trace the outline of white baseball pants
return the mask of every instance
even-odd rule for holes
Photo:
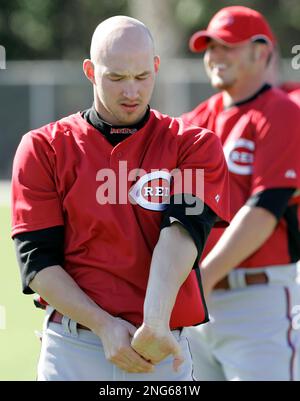
[[[277,381],[300,380],[300,283],[297,279],[297,270],[296,265],[288,265],[256,269],[256,273],[263,271],[267,274],[269,280],[268,284],[262,284],[246,286],[242,276],[250,270],[244,269],[238,269],[230,273],[231,290],[214,290],[207,302],[210,316],[210,322],[201,326],[184,329],[189,341],[194,365],[194,375],[196,380],[211,381],[229,380],[250,381]]]
[[[138,374],[128,373],[118,368],[106,359],[104,353],[100,338],[91,331],[81,329],[77,329],[76,323],[65,316],[61,324],[49,322],[49,317],[53,309],[48,306],[44,324],[41,351],[38,367],[38,381],[189,381],[193,380],[192,375],[192,362],[187,340],[184,334],[177,329],[172,332],[182,349],[185,361],[181,366],[178,372],[174,372],[172,366],[173,358],[169,357],[160,363],[156,365],[153,373]]]

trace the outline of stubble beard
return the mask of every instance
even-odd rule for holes
[[[235,80],[229,81],[225,81],[221,79],[218,77],[212,77],[211,75],[210,80],[211,86],[218,90],[229,90],[234,86]]]

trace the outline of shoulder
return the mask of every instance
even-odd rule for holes
[[[289,94],[290,93],[297,92],[295,91],[300,91],[300,82],[288,81],[284,82],[278,87],[281,89],[281,90]]]
[[[300,136],[299,137],[300,115],[300,108],[295,102],[290,99],[288,95],[281,90],[276,88],[272,88],[261,96],[255,104],[253,104],[250,111],[252,126],[254,130],[255,137],[262,143],[267,143],[271,146],[285,147],[292,141],[296,146],[299,146]]]
[[[289,110],[293,112],[299,113],[299,111],[292,100],[291,102],[291,100],[287,93],[278,88],[271,88],[270,90],[265,93],[264,105],[266,110],[272,112],[276,112],[281,111],[281,115],[283,111],[284,110]]]
[[[297,89],[296,89],[289,93],[289,96],[291,100],[295,102],[299,107],[300,105],[300,88],[299,88]]]
[[[210,114],[215,112],[215,113],[222,109],[223,105],[222,95],[221,93],[217,93],[206,100],[202,102],[189,112],[182,114],[181,117],[184,121],[195,124],[196,125],[201,125],[202,120],[204,122],[205,118]]]
[[[166,129],[164,135],[168,135],[176,138],[180,143],[188,141],[191,142],[208,140],[212,137],[212,140],[219,140],[214,133],[209,130],[195,125],[191,123],[180,117],[172,117],[161,113],[157,111],[152,109],[153,114],[157,124]]]
[[[280,89],[276,88],[272,88],[264,93],[262,97],[258,101],[253,104],[252,110],[254,118],[257,122],[264,121],[269,124],[282,126],[283,124],[290,125],[300,121],[300,113],[299,106],[284,92]]]
[[[181,134],[183,122],[180,118],[172,117],[166,114],[164,114],[154,109],[150,109],[150,118],[147,124],[147,129],[152,132],[155,132],[158,137],[162,135],[164,139],[168,140],[172,137],[176,137]]]
[[[42,138],[50,143],[59,137],[68,134],[69,131],[84,125],[85,123],[83,118],[81,116],[79,111],[78,113],[67,116],[61,119],[47,124],[38,128],[32,130],[25,134],[34,138],[38,139],[42,139]]]
[[[23,135],[17,151],[17,155],[33,154],[40,155],[43,153],[48,155],[54,154],[56,145],[58,139],[63,139],[69,136],[71,131],[76,132],[81,132],[77,129],[84,121],[79,112],[78,113],[70,115],[59,120],[52,122],[40,127],[32,130]]]

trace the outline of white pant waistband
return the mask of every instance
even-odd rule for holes
[[[272,284],[289,285],[296,282],[297,276],[297,264],[278,265],[263,267],[248,268],[244,267],[234,269],[228,274],[228,278],[230,289],[243,288],[247,286],[245,278],[246,274],[248,275],[260,273],[265,273],[268,278],[268,283]]]

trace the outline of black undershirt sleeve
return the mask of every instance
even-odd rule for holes
[[[37,273],[50,266],[57,265],[63,265],[64,259],[64,226],[56,226],[49,228],[28,232],[18,234],[14,236],[14,240],[17,257],[21,275],[22,287],[23,294],[32,294],[34,293],[29,286],[30,283]]]
[[[164,213],[163,219],[161,225],[161,229],[171,226],[170,216],[176,218],[185,228],[189,233],[194,241],[198,251],[198,255],[194,264],[194,268],[197,268],[200,259],[207,239],[210,232],[213,226],[217,220],[217,216],[211,208],[197,198],[197,202],[201,202],[202,206],[202,210],[200,214],[191,215],[187,214],[187,208],[191,207],[190,203],[187,203],[184,196],[179,198],[183,198],[181,202],[176,203],[173,195],[170,200],[170,203]]]
[[[293,195],[296,189],[294,188],[273,188],[271,189],[267,189],[256,194],[250,197],[246,203],[246,205],[253,207],[261,207],[267,210],[275,216],[278,222],[284,214],[287,208],[289,200]]]

